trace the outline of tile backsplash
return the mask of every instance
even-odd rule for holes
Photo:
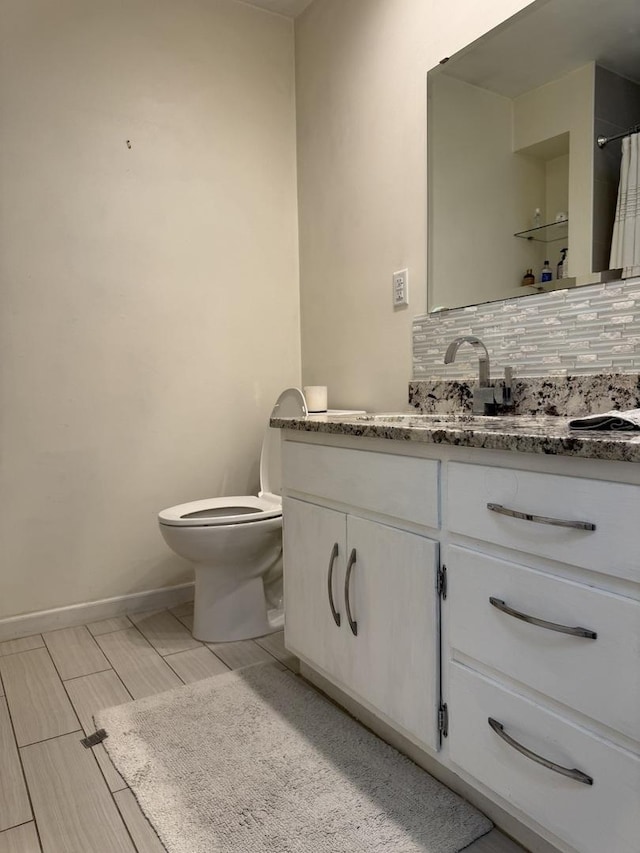
[[[599,373],[631,373],[640,371],[640,279],[635,278],[489,303],[416,317],[413,326],[413,379],[464,379],[478,376],[478,360],[470,347],[461,346],[455,364],[445,365],[442,360],[447,346],[456,336],[473,334],[484,342],[490,354],[492,378],[499,379],[505,365],[512,365],[515,376],[558,376]]]

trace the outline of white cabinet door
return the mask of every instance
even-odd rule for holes
[[[439,676],[439,612],[436,582],[438,542],[394,528],[349,516],[347,522],[348,561],[356,550],[348,588],[345,592],[345,606],[350,603],[351,617],[358,624],[354,635],[346,612],[343,629],[348,633],[348,650],[352,665],[349,684],[355,692],[421,743],[435,749],[439,746],[437,723]]]
[[[343,596],[346,556],[346,514],[286,497],[283,502],[284,534],[284,589],[285,611],[285,645],[294,653],[338,679],[348,684],[349,666],[344,650],[344,615]],[[332,598],[340,625],[336,624],[331,607]],[[329,574],[332,579],[330,600],[329,589]]]

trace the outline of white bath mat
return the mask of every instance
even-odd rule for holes
[[[430,853],[456,853],[492,828],[483,815],[328,701],[298,677],[268,663],[233,672],[100,712],[96,717],[97,727],[107,729],[106,749],[170,853]]]

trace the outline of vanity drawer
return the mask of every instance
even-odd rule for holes
[[[464,666],[454,663],[451,667],[449,707],[449,733],[450,755],[453,762],[581,853],[637,853],[640,836],[640,757],[617,747],[563,718]],[[504,733],[533,752],[556,764],[569,769],[575,768],[593,779],[592,785],[561,775],[525,756],[503,740],[489,725],[489,717],[501,724]]]
[[[455,532],[510,548],[622,578],[640,581],[640,537],[637,530],[640,513],[640,486],[461,463],[450,463],[448,467],[447,515],[449,528]],[[538,520],[510,516],[504,512],[514,512],[534,517]],[[579,523],[595,524],[595,529],[583,529]],[[561,526],[557,522],[568,523],[575,526]]]
[[[338,502],[433,528],[439,527],[439,461],[290,441],[284,441],[283,446],[283,485],[286,489]]]
[[[640,735],[640,602],[546,574],[454,545],[447,554],[449,600],[455,603],[449,613],[449,639],[452,647],[571,707],[639,741]],[[580,627],[596,633],[595,639],[565,633],[528,622],[500,609],[500,602],[518,613],[551,623],[556,627]],[[498,606],[490,604],[491,597]]]

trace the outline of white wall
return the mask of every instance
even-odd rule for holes
[[[232,0],[55,0],[4,0],[0,36],[0,503],[0,617],[178,583],[191,576],[186,565],[170,554],[157,531],[156,513],[165,506],[210,495],[241,493],[257,488],[257,460],[263,426],[279,390],[300,380],[297,256],[293,29],[290,21]]]
[[[520,288],[526,269],[533,268],[537,279],[540,274],[539,243],[512,237],[514,232],[531,227],[531,218],[535,208],[544,206],[546,180],[544,162],[513,152],[513,100],[441,73],[429,76],[429,207],[430,251],[428,259],[429,309],[470,305],[523,294]]]
[[[426,74],[429,68],[528,4],[519,0],[493,0],[489,3],[455,0],[443,4],[418,0],[316,0],[296,22],[296,68],[303,381],[329,385],[330,405],[355,405],[379,410],[405,408],[411,368],[411,321],[426,308]],[[391,303],[391,273],[409,266],[411,304],[407,310],[393,311]]]
[[[527,148],[569,131],[569,152],[570,160],[568,202],[569,224],[569,267],[571,275],[589,274],[592,270],[594,112],[595,64],[592,62],[546,85],[525,93],[514,100],[514,150]],[[558,244],[555,248],[557,254],[562,246]]]

